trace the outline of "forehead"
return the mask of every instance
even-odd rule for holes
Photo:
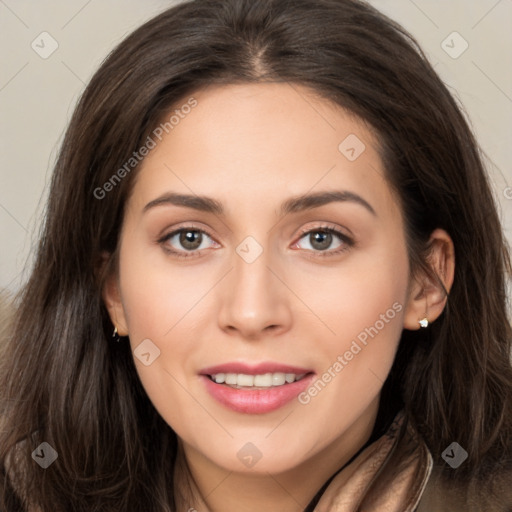
[[[377,138],[365,123],[339,106],[320,97],[306,87],[284,83],[259,83],[216,86],[200,90],[191,95],[197,103],[193,109],[184,109],[178,121],[164,129],[160,140],[154,137],[156,144],[140,166],[133,195],[139,206],[166,190],[190,194],[214,196],[226,202],[253,202],[255,206],[261,206],[261,202],[318,190],[343,188],[366,196],[376,203],[385,203],[392,200],[379,155]],[[190,98],[185,98],[181,103],[185,105]],[[172,110],[181,108],[179,103]]]

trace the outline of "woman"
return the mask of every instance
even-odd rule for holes
[[[4,364],[0,450],[4,510],[149,511],[208,510],[353,511],[510,510],[512,500],[506,485],[511,469],[511,329],[506,310],[505,276],[510,274],[510,259],[476,142],[454,101],[410,36],[374,9],[356,0],[218,0],[180,4],[149,21],[119,45],[91,80],[74,113],[54,172],[44,228],[32,276],[22,294]]]

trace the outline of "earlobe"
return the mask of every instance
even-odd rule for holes
[[[105,279],[102,291],[102,297],[113,325],[117,332],[117,336],[128,336],[128,329],[124,309],[121,298],[119,283],[115,272],[111,272]]]
[[[432,232],[430,239],[431,250],[428,259],[428,263],[434,272],[433,276],[423,274],[415,279],[411,286],[404,316],[404,329],[415,330],[426,327],[437,319],[442,314],[448,299],[448,295],[453,283],[455,267],[455,256],[453,242],[447,232],[441,229],[437,229]]]

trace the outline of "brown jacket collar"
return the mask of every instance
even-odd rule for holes
[[[399,412],[385,434],[361,452],[353,461],[334,477],[323,494],[313,512],[414,512],[417,507],[430,476],[433,465],[433,459],[427,447],[420,436],[416,434],[410,423],[405,421],[404,412]]]

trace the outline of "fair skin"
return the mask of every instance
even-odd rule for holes
[[[431,323],[441,314],[447,300],[441,286],[422,277],[411,279],[405,241],[403,215],[385,177],[375,137],[364,123],[303,87],[268,83],[210,87],[193,94],[199,104],[144,159],[127,205],[120,241],[119,274],[110,278],[103,295],[112,320],[121,335],[129,335],[132,351],[149,338],[161,353],[148,367],[134,356],[138,375],[154,407],[176,433],[195,481],[197,495],[178,509],[249,512],[265,510],[302,511],[325,481],[349,460],[369,438],[376,419],[381,388],[392,366],[402,329],[420,329],[418,321],[426,316]],[[296,398],[267,413],[234,411],[207,392],[201,369],[234,361],[251,365],[268,361],[309,369],[311,382],[321,377],[368,327],[377,325],[377,332],[319,393],[303,404]],[[453,281],[454,260],[453,245],[447,233],[439,229],[432,233],[433,247],[431,262],[448,291]],[[296,196],[343,189],[365,200],[337,201],[283,215],[278,211],[284,201]],[[165,202],[143,210],[148,203],[169,192],[214,198],[223,206],[223,213],[202,211]],[[366,146],[360,156],[351,162],[337,147],[350,134],[355,134]],[[264,251],[250,263],[236,250],[249,235]],[[250,441],[262,457],[250,468],[236,454]],[[181,227],[200,238],[194,249],[176,235],[162,239]],[[324,227],[336,229],[355,244],[334,234],[326,240],[321,238]],[[254,256],[258,245],[244,246]],[[190,257],[181,258],[169,252],[173,250]],[[389,310],[384,322],[376,323]]]

